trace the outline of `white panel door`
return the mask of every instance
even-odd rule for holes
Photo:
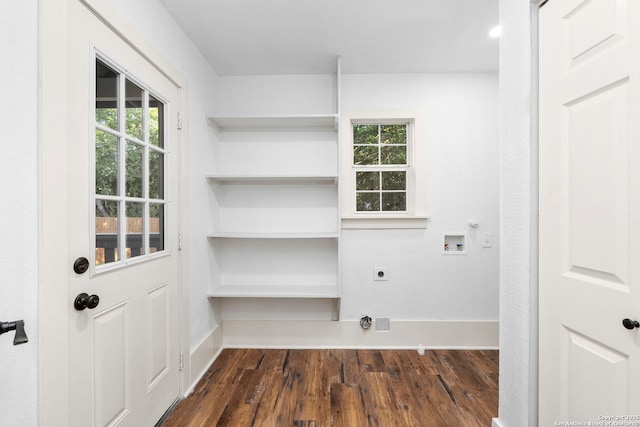
[[[69,269],[80,256],[87,259],[86,272],[71,272],[69,282],[70,419],[75,426],[153,426],[179,395],[178,295],[179,265],[177,242],[178,224],[177,201],[177,118],[179,89],[155,67],[102,22],[79,1],[69,1],[69,132],[69,168],[59,172],[69,174],[69,221],[72,232],[69,238]],[[74,302],[81,294],[86,294],[75,306]]]
[[[603,425],[615,419],[640,425],[640,333],[632,322],[640,319],[640,139],[640,2],[633,0],[550,0],[540,11],[540,280],[539,426],[550,426],[569,421]]]

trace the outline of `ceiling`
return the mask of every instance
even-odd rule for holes
[[[487,37],[489,30],[498,23],[498,0],[160,0],[220,75],[320,74],[335,72],[336,56],[342,55],[342,72],[349,73],[491,72],[498,70],[498,40]]]

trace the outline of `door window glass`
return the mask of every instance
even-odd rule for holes
[[[95,218],[95,265],[99,267],[121,265],[129,260],[144,259],[165,250],[166,224],[164,220],[166,204],[165,194],[166,160],[165,121],[166,105],[142,83],[116,65],[97,58],[95,80],[95,190],[94,194]]]
[[[101,61],[97,61],[96,66],[96,104],[95,113],[96,123],[114,130],[118,130],[118,102],[119,74]]]

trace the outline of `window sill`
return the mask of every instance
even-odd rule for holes
[[[341,225],[343,229],[426,229],[428,217],[424,216],[402,216],[404,217],[395,216],[357,217],[353,216],[351,217],[342,217]]]

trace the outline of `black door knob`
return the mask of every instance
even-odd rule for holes
[[[88,309],[92,309],[98,306],[100,300],[98,295],[93,294],[95,295],[90,295],[87,302],[87,307]]]
[[[622,321],[623,326],[627,329],[632,330],[635,328],[640,328],[640,323],[637,321],[626,318]]]
[[[80,312],[86,308],[92,309],[98,306],[99,302],[99,297],[96,295],[92,295],[90,296],[86,293],[81,293],[77,295],[77,296],[74,302],[74,308]]]

